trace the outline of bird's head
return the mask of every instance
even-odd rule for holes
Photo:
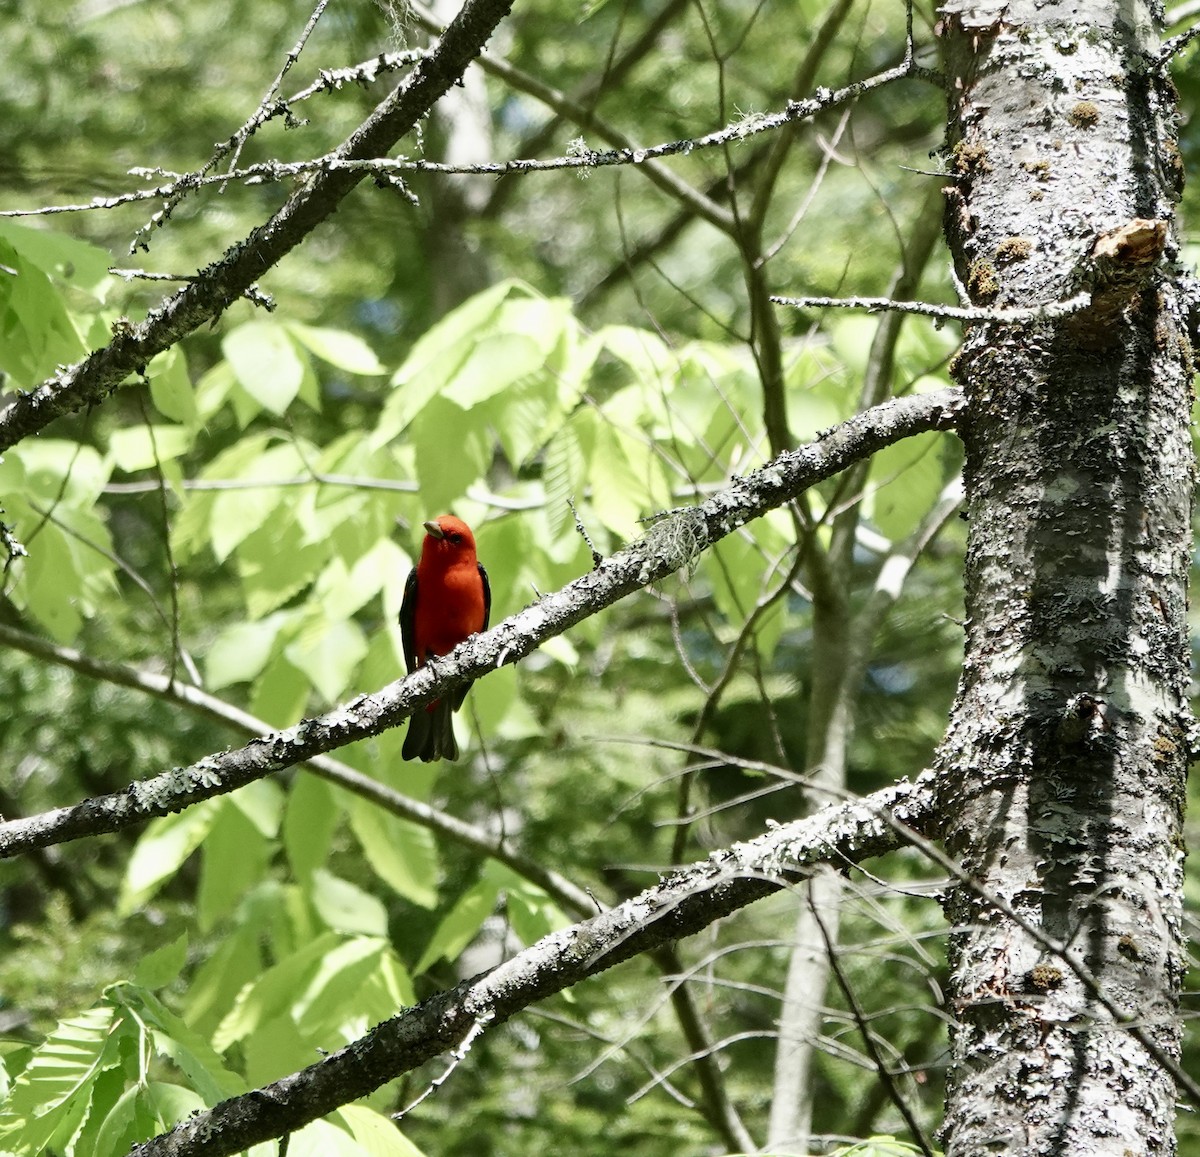
[[[423,554],[429,553],[447,560],[467,558],[474,559],[476,551],[476,546],[473,534],[469,526],[455,515],[443,514],[436,519],[424,522],[424,527],[427,533],[423,544]]]

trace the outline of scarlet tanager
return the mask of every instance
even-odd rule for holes
[[[476,546],[471,529],[459,518],[446,514],[424,524],[426,533],[418,563],[407,579],[399,616],[406,664],[409,674],[425,665],[432,656],[444,656],[471,635],[487,628],[490,616],[491,594],[486,571],[477,561]],[[452,713],[461,707],[469,688],[469,683],[418,711],[411,718],[401,756],[406,760],[418,758],[427,763],[441,759],[456,760],[459,753],[453,732]]]

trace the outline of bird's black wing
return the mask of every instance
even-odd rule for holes
[[[415,651],[415,618],[418,593],[417,570],[413,567],[406,581],[399,618],[402,636],[403,649],[407,670],[410,674],[417,669],[417,657]]]
[[[486,571],[482,564],[477,564],[483,588],[484,600],[484,616],[481,631],[487,629],[490,621],[491,597],[490,585]]]

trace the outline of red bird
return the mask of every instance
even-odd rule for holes
[[[407,579],[399,617],[406,663],[409,674],[425,665],[430,657],[446,655],[471,635],[487,628],[490,616],[491,594],[486,570],[477,562],[476,545],[471,529],[459,518],[446,514],[423,524],[427,532],[418,563]],[[427,763],[441,759],[456,760],[459,754],[453,731],[452,713],[460,708],[469,688],[469,683],[413,714],[402,750],[404,760],[419,758]]]

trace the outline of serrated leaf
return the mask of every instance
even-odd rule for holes
[[[134,975],[135,983],[141,987],[151,990],[162,988],[178,976],[187,960],[189,935],[184,931],[176,939],[153,950],[139,960]]]
[[[115,1066],[119,1061],[109,1043],[122,1024],[114,1007],[106,1003],[61,1021],[34,1053],[30,1062],[14,1084],[9,1098],[0,1115],[0,1143],[21,1152],[36,1154],[43,1152],[51,1137],[60,1132],[72,1133],[82,1120],[87,1110],[94,1081],[102,1068]]]
[[[547,445],[543,469],[543,482],[546,492],[546,514],[553,535],[557,537],[573,531],[573,520],[568,501],[582,499],[591,447],[592,426],[577,414],[562,426]]]
[[[115,997],[137,1013],[138,1017],[150,1030],[153,1043],[158,1052],[169,1059],[187,1078],[191,1085],[209,1105],[246,1091],[246,1083],[239,1075],[230,1070],[208,1041],[198,1034],[151,993],[130,984],[119,984],[109,990]]]
[[[401,819],[361,796],[346,797],[351,828],[373,870],[387,884],[407,900],[426,908],[432,908],[437,903],[437,886],[438,864],[436,841],[427,829]]]
[[[283,414],[299,392],[305,372],[305,363],[297,351],[296,344],[283,326],[267,321],[253,321],[238,327],[225,336],[222,342],[222,352],[232,367],[238,383],[246,393],[263,407],[276,414]]]
[[[105,1120],[97,1136],[94,1150],[97,1157],[125,1153],[135,1144],[167,1130],[188,1116],[207,1107],[205,1101],[192,1090],[172,1083],[154,1081],[144,1085],[134,1085],[127,1089]]]

